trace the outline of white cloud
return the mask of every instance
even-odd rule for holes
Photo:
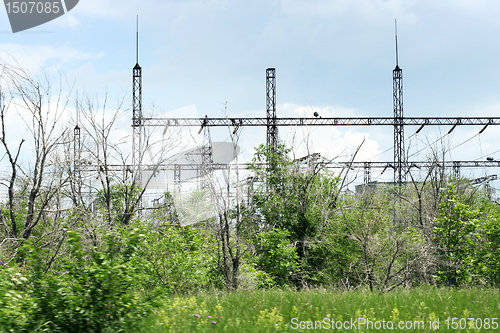
[[[86,53],[74,48],[64,46],[58,47],[40,44],[35,45],[6,43],[2,43],[0,46],[0,61],[6,64],[17,67],[21,67],[29,73],[34,74],[43,69],[59,68],[61,64],[74,61],[96,60],[100,58],[105,54],[101,53]]]
[[[293,146],[296,157],[301,157],[311,153],[320,153],[326,158],[344,161],[349,160],[356,151],[361,144],[361,146],[356,156],[357,161],[367,160],[380,152],[378,142],[370,138],[370,133],[361,129],[357,130],[352,128],[328,126],[312,126],[308,127],[282,127],[278,128],[280,140],[284,140],[288,146]],[[313,117],[314,112],[318,112],[319,116],[326,118],[329,117],[356,117],[355,111],[351,109],[333,106],[310,106],[297,105],[291,103],[278,105],[280,117]]]
[[[50,22],[49,24],[59,27],[68,28],[76,28],[79,24],[80,26],[80,22],[76,17],[76,16],[69,13],[66,13],[66,14],[62,16],[57,19]]]
[[[354,117],[356,112],[352,109],[334,106],[317,106],[307,105],[309,106],[298,105],[291,103],[283,103],[278,106],[278,112],[280,117],[313,117],[315,111],[321,116],[325,118],[330,117]]]
[[[134,0],[109,0],[105,1],[95,0],[87,0],[79,2],[77,13],[82,13],[94,17],[127,18],[133,17],[136,15],[143,16],[147,16],[149,21],[154,18],[157,23],[174,25],[188,16],[202,12],[204,16],[208,16],[215,11],[221,8],[225,8],[231,2],[226,0],[203,0],[173,1],[150,0],[145,3]],[[165,20],[166,17],[175,17],[175,20]]]

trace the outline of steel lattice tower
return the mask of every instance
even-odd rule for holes
[[[406,179],[405,164],[404,129],[403,108],[403,93],[402,70],[399,66],[398,61],[397,29],[397,28],[396,26],[396,66],[393,72],[393,99],[394,121],[394,182],[400,186]]]
[[[278,131],[276,119],[276,81],[275,68],[267,68],[266,71],[266,101],[267,123],[267,144],[272,147],[272,151],[274,154],[277,150],[278,144]]]
[[[141,163],[142,155],[141,157],[142,147],[142,73],[142,69],[138,62],[138,24],[137,22],[136,45],[136,64],[133,69],[133,116],[132,120],[133,132],[132,155],[132,162],[136,180],[140,180],[142,173]]]
[[[76,124],[74,128],[73,147],[73,175],[74,179],[73,182],[74,186],[74,190],[77,195],[75,201],[78,204],[81,197],[82,182],[81,175],[81,153],[82,149],[81,134],[81,129],[79,126],[79,112],[78,95],[77,91],[76,106]]]
[[[369,184],[371,181],[371,167],[370,163],[366,162],[364,162],[364,167],[363,165],[364,171],[364,184]]]
[[[202,171],[201,169],[202,188],[209,188],[211,179],[209,178],[213,162],[212,146],[211,139],[210,128],[211,127],[207,126],[208,122],[208,115],[205,116],[206,121],[203,126],[204,137],[203,138],[203,144],[201,149]]]
[[[80,128],[77,123],[74,129],[74,148],[73,146],[74,154],[74,173],[75,181],[78,181],[80,177],[80,169],[81,147],[81,132]]]

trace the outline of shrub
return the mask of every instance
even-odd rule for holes
[[[32,313],[31,319],[28,327],[29,331],[35,331],[44,326],[44,331],[59,332],[97,332],[118,331],[126,326],[132,327],[137,320],[148,312],[148,302],[142,299],[138,291],[133,288],[137,273],[137,269],[131,263],[131,259],[135,254],[137,246],[142,236],[138,229],[117,233],[109,233],[104,238],[102,249],[94,248],[86,251],[82,246],[80,234],[76,231],[68,231],[68,244],[70,255],[63,265],[67,273],[58,275],[54,273],[45,274],[43,270],[44,266],[40,251],[28,250],[28,256],[32,265],[32,294],[36,302],[36,307]]]

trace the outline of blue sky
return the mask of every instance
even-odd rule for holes
[[[226,101],[228,116],[265,117],[265,68],[276,67],[278,117],[311,116],[315,110],[324,116],[392,116],[392,70],[395,66],[394,19],[398,20],[399,52],[404,84],[404,112],[406,116],[500,116],[500,110],[500,23],[500,2],[493,0],[316,0],[192,1],[144,0],[80,0],[79,4],[69,13],[49,23],[20,33],[11,34],[6,11],[0,9],[0,57],[7,59],[15,58],[30,70],[63,71],[80,91],[123,98],[130,117],[123,122],[129,124],[131,115],[131,75],[135,60],[135,19],[139,14],[140,36],[140,63],[143,68],[143,101],[146,115],[154,107],[158,113],[184,108],[178,114],[220,117]],[[345,159],[364,138],[366,142],[357,160],[368,159],[392,147],[392,129],[373,128],[311,129],[312,149],[332,158]],[[477,159],[498,149],[497,128],[489,128],[485,133],[449,153],[451,159]],[[265,140],[265,129],[244,129],[241,140],[244,157],[249,158],[253,147]],[[417,151],[447,132],[448,128],[433,127],[425,130],[406,145]],[[475,135],[481,128],[457,128],[444,142],[453,147]],[[392,160],[391,150],[372,159],[381,161]],[[289,130],[283,130],[281,137],[290,142],[295,135]],[[227,139],[227,130],[221,134],[214,130],[214,139]],[[305,134],[295,133],[297,145]],[[413,158],[426,159],[424,150]],[[406,136],[413,134],[416,129],[406,128]],[[303,144],[297,154],[305,152]]]

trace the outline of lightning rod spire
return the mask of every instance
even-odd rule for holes
[[[138,16],[137,14],[136,23],[136,62],[138,65],[139,49],[139,29]]]
[[[398,46],[397,29],[397,21],[395,18],[395,38],[396,54],[396,68],[399,67],[398,64]]]

